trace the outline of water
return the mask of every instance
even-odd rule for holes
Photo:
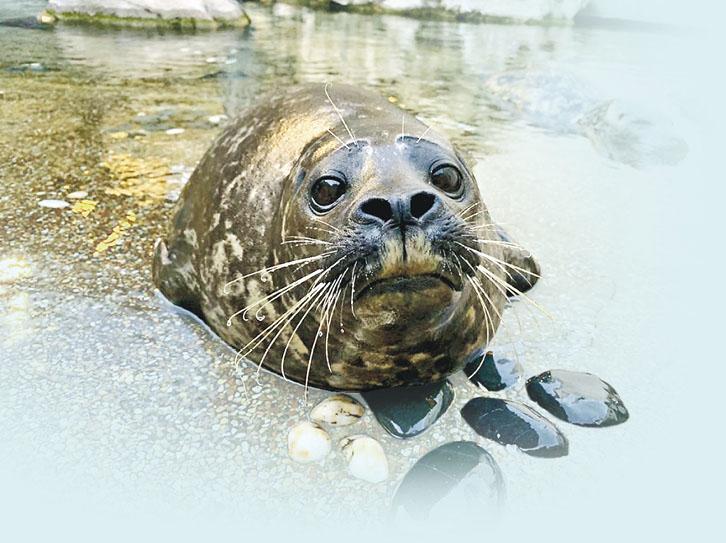
[[[568,27],[473,25],[314,12],[280,5],[265,9],[250,4],[251,30],[188,34],[59,27],[51,31],[0,27],[0,225],[0,346],[0,465],[2,509],[19,529],[45,532],[39,514],[51,525],[107,529],[133,519],[156,526],[181,514],[187,524],[258,528],[352,524],[382,530],[392,494],[409,467],[435,445],[459,439],[474,439],[494,455],[506,478],[509,505],[498,523],[507,530],[554,537],[563,527],[585,528],[589,540],[649,531],[676,534],[707,529],[698,519],[715,505],[708,497],[708,441],[702,442],[717,397],[704,389],[715,377],[706,338],[716,335],[711,287],[719,261],[709,238],[718,203],[708,198],[713,175],[706,165],[714,146],[712,108],[719,93],[693,73],[706,60],[697,34],[670,28],[585,24]],[[325,394],[314,390],[306,407],[301,388],[264,373],[259,382],[230,368],[233,354],[194,320],[173,310],[154,294],[150,278],[150,250],[169,216],[176,192],[219,129],[208,117],[235,113],[273,89],[303,81],[352,83],[372,87],[449,135],[471,158],[485,198],[496,219],[539,258],[545,276],[531,296],[552,315],[548,319],[518,302],[508,313],[495,343],[516,352],[528,375],[555,367],[592,372],[616,386],[632,416],[626,424],[600,431],[560,424],[571,444],[569,457],[552,460],[535,459],[474,437],[457,411],[478,392],[459,375],[453,378],[457,396],[450,410],[431,431],[404,443],[388,437],[369,412],[354,430],[381,440],[393,474],[387,484],[371,485],[348,477],[341,453],[336,451],[320,466],[297,466],[286,458],[286,434]],[[497,73],[520,70],[568,74],[587,88],[587,101],[613,100],[658,121],[658,130],[678,138],[687,151],[675,164],[654,159],[636,167],[611,158],[582,133],[557,129],[502,100],[484,82]],[[39,207],[41,199],[63,199],[76,190],[87,192],[89,211]],[[1,3],[0,18],[36,14],[42,2]],[[472,518],[439,519],[446,530],[477,528]],[[143,172],[141,184],[120,179],[122,171]],[[502,396],[525,398],[523,386]],[[334,444],[351,432],[335,429]]]

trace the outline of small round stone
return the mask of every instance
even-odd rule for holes
[[[378,483],[386,480],[389,475],[388,462],[384,451],[379,442],[367,435],[355,435],[343,439],[340,443],[342,452],[348,463],[348,470],[351,475],[362,480],[373,483]]]
[[[360,403],[350,396],[342,394],[336,394],[324,400],[314,407],[311,413],[311,419],[316,422],[339,426],[346,426],[355,423],[363,416],[365,409]]]
[[[550,370],[527,380],[526,388],[530,398],[556,417],[573,424],[591,427],[604,427],[622,423],[629,419],[629,413],[619,395],[611,385],[592,374],[565,370]]]
[[[68,202],[62,200],[50,199],[45,199],[47,200],[42,200],[37,204],[42,207],[55,209],[59,209],[67,207],[70,205]]]
[[[498,398],[479,397],[471,400],[460,410],[463,417],[476,433],[485,438],[490,439],[504,445],[514,445],[527,454],[533,456],[554,458],[568,455],[568,443],[565,437],[554,424],[526,405]]]
[[[298,424],[291,429],[288,435],[288,454],[291,459],[300,463],[304,463],[317,462],[322,460],[327,456],[331,449],[331,439],[328,433],[318,425],[310,422],[305,421]]]
[[[71,199],[83,199],[87,197],[88,193],[85,191],[76,191],[68,194],[67,197]]]

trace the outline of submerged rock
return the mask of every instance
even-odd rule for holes
[[[592,374],[565,370],[550,370],[527,380],[526,388],[530,398],[556,417],[576,425],[596,427],[609,426],[624,422],[629,418],[629,414],[620,397],[612,386]]]
[[[450,383],[445,380],[441,382],[417,386],[402,387],[366,392],[362,394],[380,424],[393,436],[399,438],[408,438],[418,435],[427,429],[446,412],[454,397],[454,392]]]
[[[316,424],[305,421],[298,424],[291,429],[288,435],[288,453],[291,459],[300,463],[307,463],[321,461],[327,456],[331,449],[331,439],[328,433]]]
[[[515,2],[508,0],[438,0],[434,3],[429,0],[296,0],[296,3],[313,7],[324,7],[333,11],[346,11],[370,13],[394,13],[430,19],[445,19],[475,21],[510,22],[544,22],[554,20],[571,20],[590,0],[519,0]]]
[[[396,518],[404,513],[410,518],[425,519],[435,510],[437,518],[440,513],[452,511],[460,514],[470,510],[480,516],[494,513],[502,501],[505,495],[503,478],[499,466],[488,452],[472,441],[458,441],[443,445],[429,452],[416,462],[403,479],[395,494],[392,507]]]
[[[497,391],[502,390],[515,384],[522,374],[522,368],[520,364],[510,359],[502,357],[495,357],[492,351],[483,352],[482,348],[470,356],[463,370],[471,382],[475,384],[480,385],[490,391]]]
[[[348,463],[348,470],[351,475],[359,479],[374,483],[385,481],[388,477],[389,473],[387,458],[383,449],[379,442],[372,438],[366,435],[355,435],[343,439],[340,444],[342,452]]]
[[[632,105],[622,101],[598,96],[573,75],[556,71],[513,70],[489,76],[483,86],[502,108],[521,118],[529,124],[559,133],[580,135],[588,138],[597,151],[613,160],[636,167],[656,165],[673,165],[683,160],[688,153],[688,146],[677,132],[674,122],[665,112],[655,111],[647,104]]]
[[[53,28],[51,22],[39,15],[38,17],[29,17],[15,18],[0,20],[0,26],[19,28],[31,30],[49,30]]]
[[[540,457],[557,457],[566,455],[568,451],[568,444],[566,439],[552,423],[527,406],[498,398],[491,398],[479,397],[471,400],[462,408],[461,413],[468,424],[481,436],[504,445],[514,445],[527,454]]]
[[[249,19],[236,0],[176,0],[172,2],[164,0],[50,0],[44,15],[64,20],[115,25],[125,25],[164,24],[194,28],[212,28],[228,26],[242,27],[249,25]]]
[[[344,394],[336,394],[324,400],[314,407],[311,413],[311,419],[316,422],[339,426],[346,426],[357,422],[363,415],[365,411],[364,407],[357,401],[353,398]]]

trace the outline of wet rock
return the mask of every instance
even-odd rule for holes
[[[497,398],[478,397],[471,400],[462,408],[461,413],[468,424],[481,436],[504,445],[514,445],[529,455],[543,457],[557,457],[566,455],[568,451],[568,444],[566,439],[554,425],[532,409],[524,405]]]
[[[227,26],[243,27],[249,25],[249,19],[236,0],[177,0],[173,2],[162,0],[50,0],[45,13],[61,20],[85,21],[112,24],[129,24],[136,25],[145,21],[151,24],[164,23],[191,27],[213,28]]]
[[[29,17],[15,18],[0,20],[0,26],[18,28],[33,30],[48,30],[53,28],[52,24],[45,19],[45,20],[40,17]]]
[[[4,69],[9,72],[22,73],[42,73],[50,71],[48,67],[40,63],[36,62],[32,62],[28,63],[24,63],[16,66],[11,66]]]
[[[629,418],[629,414],[620,397],[612,386],[592,374],[565,370],[550,370],[527,380],[526,388],[530,398],[556,417],[576,425],[595,427],[610,426],[624,422]]]
[[[457,514],[470,510],[476,512],[479,516],[495,511],[501,503],[505,495],[503,478],[498,465],[489,453],[474,442],[466,441],[458,441],[443,445],[427,453],[406,474],[395,494],[392,505],[394,514],[398,519],[402,514],[414,519],[425,519],[435,512],[438,519],[441,513],[451,511]]]
[[[389,474],[387,458],[383,449],[379,442],[372,438],[366,435],[355,435],[343,439],[340,444],[342,452],[348,463],[348,470],[351,475],[357,478],[368,482],[375,483],[381,482],[387,479]]]
[[[362,394],[377,419],[387,432],[398,438],[408,438],[418,435],[427,429],[446,412],[454,397],[454,392],[450,383],[445,380],[441,382],[417,386],[402,387],[366,392]]]
[[[313,7],[325,7],[331,11],[355,11],[369,12],[373,10],[437,19],[449,19],[479,21],[518,22],[530,22],[560,20],[570,20],[587,4],[588,0],[521,0],[514,2],[507,0],[479,0],[475,2],[468,0],[438,0],[434,2],[426,0],[299,0],[301,4]]]
[[[497,391],[502,390],[515,384],[522,374],[522,368],[520,364],[510,359],[502,357],[496,357],[492,351],[483,352],[482,348],[470,356],[464,368],[464,372],[470,380],[475,384],[480,385],[490,391]]]
[[[335,394],[319,403],[311,412],[311,419],[316,422],[339,426],[346,426],[357,422],[363,415],[365,411],[364,407],[352,397],[342,394]]]
[[[295,461],[301,463],[307,463],[321,461],[327,456],[331,448],[331,439],[328,433],[316,424],[312,423],[306,421],[298,424],[291,429],[288,435],[288,453],[290,458]]]

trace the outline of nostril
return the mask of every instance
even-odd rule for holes
[[[436,202],[436,196],[427,192],[420,192],[412,195],[410,202],[410,212],[413,217],[420,220],[425,214],[433,208]]]
[[[393,213],[392,207],[388,200],[380,198],[371,198],[362,203],[360,209],[363,214],[379,219],[386,222],[392,219]]]

